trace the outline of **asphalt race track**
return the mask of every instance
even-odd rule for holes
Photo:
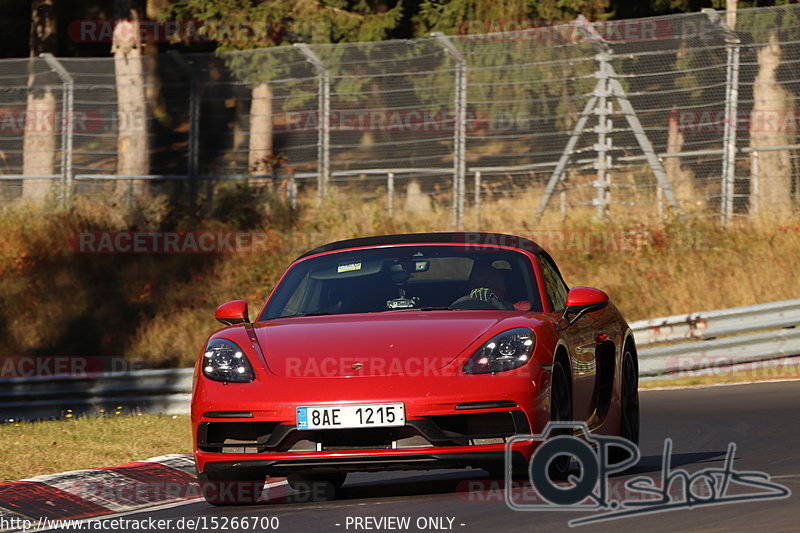
[[[800,530],[800,429],[797,422],[800,409],[800,381],[641,392],[642,422],[642,459],[634,471],[612,478],[613,484],[638,475],[660,477],[664,438],[673,438],[672,469],[682,468],[691,473],[708,468],[723,468],[728,444],[734,441],[737,446],[733,467],[738,472],[749,470],[767,472],[773,481],[790,489],[793,494],[788,498],[686,508],[578,526],[577,531],[691,531],[695,532],[748,531],[788,532]],[[403,531],[524,532],[568,530],[568,520],[592,516],[592,512],[512,511],[505,505],[498,481],[486,490],[469,490],[490,481],[482,470],[351,474],[335,501],[279,503],[242,507],[215,508],[202,502],[127,515],[129,519],[200,517],[279,517],[279,532],[367,531]],[[379,528],[372,520],[355,528],[355,517],[410,517],[410,527],[401,529]],[[419,517],[424,519],[445,517],[440,527],[429,522],[416,524]],[[761,492],[747,486],[744,492]]]

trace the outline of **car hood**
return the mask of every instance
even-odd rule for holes
[[[352,376],[404,375],[422,374],[440,369],[455,359],[475,340],[503,320],[517,314],[512,312],[436,311],[418,312],[417,311],[288,318],[255,324],[254,328],[270,371],[277,375],[289,377],[329,377]]]

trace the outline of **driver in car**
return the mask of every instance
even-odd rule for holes
[[[500,309],[511,310],[526,311],[530,311],[530,302],[526,301],[517,302],[513,304],[504,300],[506,293],[506,275],[502,270],[484,265],[475,267],[470,276],[468,284],[469,293],[468,298],[475,300],[480,300],[491,304]]]

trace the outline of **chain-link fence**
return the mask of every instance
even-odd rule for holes
[[[222,180],[249,177],[279,182],[293,202],[299,189],[314,190],[322,198],[334,186],[361,197],[385,197],[388,210],[451,208],[457,225],[495,199],[522,198],[506,207],[537,213],[589,209],[598,216],[659,216],[669,211],[720,218],[724,223],[739,215],[788,215],[798,207],[798,98],[800,94],[800,5],[740,10],[731,29],[725,13],[714,11],[590,24],[582,17],[564,24],[536,25],[522,31],[339,45],[298,45],[222,54],[169,54],[142,57],[141,76],[132,82],[143,87],[145,116],[127,116],[120,91],[122,80],[114,58],[42,58],[0,61],[0,198],[4,201],[53,193],[65,203],[74,195],[134,200],[141,194],[209,195]],[[145,164],[132,173],[119,154],[146,149]]]

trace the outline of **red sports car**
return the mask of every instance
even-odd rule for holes
[[[231,301],[217,308],[215,317],[228,326],[210,336],[196,363],[192,408],[195,459],[205,498],[216,505],[255,502],[267,476],[287,476],[292,487],[311,482],[340,487],[348,472],[473,467],[502,472],[506,440],[517,434],[540,434],[548,421],[583,421],[595,433],[619,435],[638,443],[639,424],[637,355],[633,335],[621,314],[601,290],[584,287],[568,289],[551,257],[539,246],[524,238],[490,233],[430,233],[359,238],[324,245],[302,255],[286,271],[254,321],[250,321],[245,301]],[[537,443],[529,441],[512,444],[514,460],[528,461]],[[569,459],[551,464],[557,474],[567,471]],[[235,484],[239,489],[226,492],[225,484]],[[247,483],[253,490],[238,490]]]

